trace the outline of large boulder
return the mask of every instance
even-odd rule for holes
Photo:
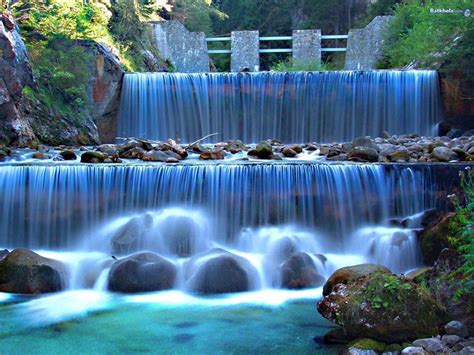
[[[348,157],[348,159],[352,161],[363,162],[374,162],[378,161],[378,156],[379,158],[378,152],[374,149],[367,147],[355,147],[349,152]]]
[[[297,252],[292,255],[280,266],[281,278],[281,286],[284,288],[294,289],[311,288],[319,287],[324,284],[325,278],[318,273],[316,266],[312,258],[307,253],[301,252]]]
[[[67,269],[61,262],[43,257],[29,250],[20,248],[14,250],[6,255],[0,262],[0,292],[24,294],[37,294],[57,292],[65,289],[67,281]]]
[[[248,291],[255,288],[257,283],[258,272],[246,259],[220,249],[214,249],[210,251],[196,256],[190,260],[186,266],[186,273],[189,277],[187,283],[187,287],[194,292],[205,294],[216,294]]]
[[[137,250],[145,244],[144,238],[146,232],[153,226],[153,217],[149,214],[144,214],[133,218],[119,229],[111,238],[111,242],[112,252],[119,255],[128,254],[139,251]]]
[[[158,224],[163,244],[167,250],[168,253],[180,257],[188,257],[194,255],[196,252],[203,251],[207,244],[202,235],[202,228],[196,220],[187,216],[181,215],[177,215],[175,216],[169,216]]]
[[[171,289],[175,283],[177,271],[175,265],[156,254],[148,252],[141,252],[117,261],[113,264],[108,277],[108,288],[112,291],[128,293],[147,292]]]
[[[257,145],[255,149],[249,151],[248,154],[249,155],[257,157],[261,159],[270,159],[273,153],[273,149],[271,144],[270,143],[266,141],[262,141]]]
[[[391,273],[389,269],[381,265],[371,264],[362,264],[353,266],[344,267],[337,270],[330,276],[324,285],[323,290],[323,296],[327,296],[332,292],[334,287],[338,284],[347,284],[355,281],[360,278],[367,276],[375,272],[383,272],[389,274]]]
[[[439,328],[445,321],[445,315],[443,309],[427,291],[412,281],[404,277],[398,277],[382,270],[374,272],[345,284],[339,283],[332,287],[332,292],[323,298],[318,304],[318,311],[326,318],[343,327],[346,334],[354,339],[364,337],[387,343],[395,343],[433,336],[439,334]]]

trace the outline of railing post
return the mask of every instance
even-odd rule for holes
[[[231,34],[231,72],[239,72],[243,70],[254,71],[259,71],[260,64],[259,57],[259,31],[233,31]]]
[[[320,63],[321,59],[321,30],[294,30],[292,37],[292,46],[293,50],[292,53],[293,62],[303,62]]]

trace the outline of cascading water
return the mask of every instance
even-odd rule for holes
[[[138,73],[125,75],[120,109],[118,135],[124,137],[137,137],[166,140],[171,137],[179,137],[182,142],[191,142],[210,133],[218,132],[217,140],[240,139],[246,143],[275,138],[287,143],[347,141],[359,136],[381,136],[384,131],[394,134],[417,133],[423,135],[432,135],[435,124],[441,120],[438,80],[436,71],[379,71],[357,72],[336,72],[258,73],[198,74]]]
[[[70,165],[34,166],[12,165],[0,168],[0,206],[2,213],[0,224],[0,246],[83,252],[78,258],[55,257],[69,261],[73,269],[71,284],[75,287],[91,287],[98,282],[106,286],[99,274],[111,265],[110,255],[125,255],[142,250],[150,250],[164,256],[182,268],[188,258],[218,248],[226,250],[247,260],[257,276],[254,284],[260,287],[279,287],[275,270],[291,253],[302,252],[309,254],[320,274],[326,277],[337,267],[366,260],[380,262],[399,272],[415,267],[418,263],[417,244],[410,229],[382,228],[390,218],[410,216],[432,206],[432,201],[426,192],[434,186],[428,173],[394,166],[343,164],[232,164],[157,165],[99,166]],[[182,281],[178,288],[186,287],[186,282]]]

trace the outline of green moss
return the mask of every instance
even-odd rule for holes
[[[348,347],[353,347],[364,350],[373,350],[378,352],[382,352],[386,351],[387,345],[384,343],[368,338],[363,338],[361,339],[357,339],[348,344]]]

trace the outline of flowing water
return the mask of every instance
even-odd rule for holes
[[[359,136],[381,136],[384,131],[394,134],[417,133],[423,135],[432,135],[435,124],[441,120],[438,78],[436,71],[376,71],[360,72],[342,71],[340,72],[254,73],[200,74],[138,73],[125,75],[120,109],[118,133],[121,137],[137,137],[166,140],[171,137],[179,137],[182,142],[191,142],[210,133],[218,132],[217,140],[239,139],[247,143],[276,138],[286,143],[347,141]]]

